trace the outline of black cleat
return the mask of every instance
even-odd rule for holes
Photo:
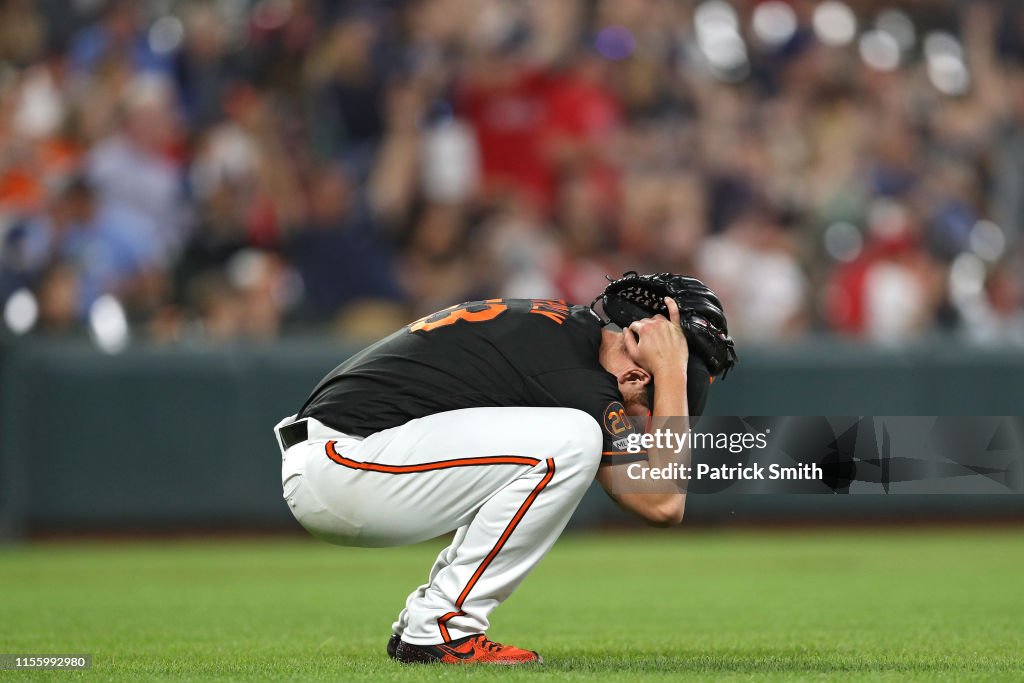
[[[397,650],[401,641],[399,634],[392,634],[387,644],[386,649],[388,657],[392,659],[397,659]]]

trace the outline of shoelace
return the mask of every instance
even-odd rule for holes
[[[481,635],[477,640],[478,643],[489,651],[499,651],[505,647],[502,644],[492,641]]]

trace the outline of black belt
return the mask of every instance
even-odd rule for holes
[[[308,429],[306,420],[302,419],[279,429],[279,434],[285,451],[295,445],[308,440]]]

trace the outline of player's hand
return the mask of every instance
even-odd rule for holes
[[[680,314],[677,303],[667,296],[665,300],[669,315],[668,319],[659,314],[652,317],[633,322],[624,333],[624,339],[627,351],[633,361],[656,378],[661,374],[684,372],[688,361],[688,347],[680,323]]]

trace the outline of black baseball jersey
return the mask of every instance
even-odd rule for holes
[[[575,408],[590,414],[603,429],[605,462],[626,456],[626,438],[635,428],[626,416],[616,379],[599,364],[602,322],[590,308],[557,300],[525,299],[494,299],[458,304],[417,321],[361,351],[333,370],[320,382],[299,412],[299,417],[313,417],[332,428],[351,435],[364,436],[436,413],[465,408],[514,406]]]

